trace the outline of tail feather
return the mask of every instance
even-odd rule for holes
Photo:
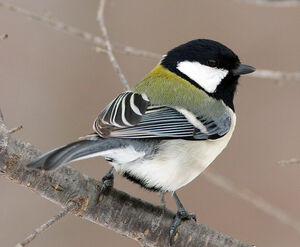
[[[53,150],[46,153],[42,155],[35,160],[28,164],[27,163],[27,167],[32,168],[48,170],[54,169],[62,165],[70,162],[74,160],[86,157],[104,151],[112,145],[105,145],[105,140],[99,137],[100,138],[94,138],[83,140],[81,140]]]
[[[29,164],[25,165],[29,168],[43,169],[43,165],[48,157],[56,151],[60,149],[61,148],[57,148],[53,150],[43,154],[39,156],[39,157],[32,161]]]

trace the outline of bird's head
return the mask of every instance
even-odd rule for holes
[[[172,72],[185,79],[198,88],[204,91],[211,96],[217,99],[222,99],[226,105],[233,108],[233,97],[238,83],[238,79],[240,75],[251,73],[255,71],[255,68],[241,63],[237,55],[227,47],[220,43],[212,40],[204,39],[197,39],[179,46],[169,51],[163,58],[160,64]]]

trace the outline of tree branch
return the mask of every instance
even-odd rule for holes
[[[168,246],[169,227],[175,214],[168,210],[133,197],[123,192],[113,189],[105,196],[100,197],[99,203],[95,202],[98,193],[98,189],[101,184],[100,182],[83,174],[68,166],[64,166],[54,171],[47,172],[26,169],[24,165],[42,153],[30,144],[15,139],[7,133],[8,131],[2,119],[0,119],[0,174],[14,182],[27,187],[41,195],[43,197],[62,207],[66,207],[70,201],[74,201],[79,207],[71,212],[85,219],[115,231],[140,242],[148,246]],[[250,247],[251,245],[241,242],[207,227],[192,221],[186,221],[179,228],[177,237],[175,242],[175,246],[197,246],[202,247],[206,246],[215,247]]]

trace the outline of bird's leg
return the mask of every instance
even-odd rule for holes
[[[196,215],[193,213],[189,213],[183,206],[178,197],[176,193],[174,191],[173,196],[174,198],[178,209],[174,220],[170,228],[170,237],[169,242],[170,240],[170,246],[174,245],[173,244],[174,237],[176,233],[176,231],[182,220],[194,219],[196,222]]]
[[[113,173],[114,169],[113,167],[107,172],[109,173],[106,173],[102,179],[102,185],[99,191],[98,201],[100,196],[111,189],[113,187],[114,181],[114,177]]]
[[[160,205],[164,210],[166,208],[165,193],[167,192],[159,192],[160,201]]]

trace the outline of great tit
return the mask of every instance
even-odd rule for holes
[[[113,169],[128,179],[151,191],[171,192],[179,209],[170,228],[170,244],[182,219],[196,218],[194,214],[187,212],[180,201],[175,191],[187,184],[203,172],[228,144],[234,130],[236,122],[233,100],[240,75],[254,72],[255,68],[241,63],[237,55],[227,47],[216,41],[205,39],[197,39],[181,45],[171,50],[163,56],[159,64],[136,85],[131,90],[123,92],[107,105],[96,119],[93,126],[94,133],[83,139],[53,150],[42,155],[27,165],[29,167],[50,170],[72,161],[98,156],[104,157],[112,166],[111,170],[102,178],[103,185],[99,193],[103,193],[113,185]]]

